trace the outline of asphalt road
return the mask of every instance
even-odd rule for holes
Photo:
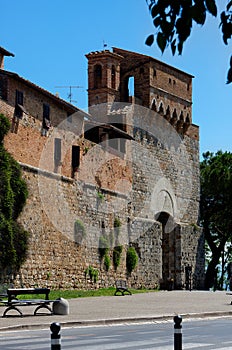
[[[73,328],[63,328],[61,331],[61,349],[64,350],[86,349],[91,350],[141,350],[145,349],[168,350],[174,349],[173,340],[173,322],[168,321],[164,322],[141,324],[126,324],[114,326],[83,327]],[[184,321],[182,333],[183,335],[183,349],[202,350],[212,350],[217,349],[224,350],[228,350],[232,349],[232,335],[231,330],[232,322],[232,318],[221,318],[214,319],[200,319],[192,321]],[[50,329],[42,329],[38,330],[16,331],[8,332],[0,332],[0,350],[47,350],[51,349],[50,334]]]

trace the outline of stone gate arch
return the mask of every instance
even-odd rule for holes
[[[154,215],[155,220],[161,223],[162,231],[162,237],[161,242],[162,255],[161,267],[162,272],[161,281],[160,285],[162,289],[180,288],[179,278],[180,270],[179,264],[180,252],[180,238],[180,226],[181,225],[177,224],[178,220],[178,207],[176,197],[173,189],[169,180],[165,178],[161,178],[157,183],[153,191],[151,202],[151,208]]]
[[[161,244],[162,252],[162,274],[161,281],[160,285],[161,289],[166,289],[170,290],[177,287],[177,275],[176,266],[177,262],[176,255],[176,250],[177,246],[176,241],[176,226],[172,216],[168,213],[163,211],[155,214],[155,220],[161,223],[162,227],[162,246]]]

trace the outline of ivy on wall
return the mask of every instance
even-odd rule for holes
[[[28,243],[28,234],[17,221],[17,219],[22,210],[28,196],[28,192],[26,184],[21,175],[21,170],[19,165],[9,153],[5,150],[3,142],[5,136],[10,129],[10,124],[8,119],[2,114],[0,114],[0,267],[3,272],[7,268],[13,270],[17,270],[26,258]]]
[[[127,251],[126,257],[126,261],[127,271],[130,273],[134,270],[138,263],[138,256],[136,251],[134,247],[129,247]]]

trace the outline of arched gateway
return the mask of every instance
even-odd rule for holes
[[[155,219],[162,224],[162,267],[162,277],[160,285],[161,289],[166,289],[170,290],[174,288],[177,289],[181,288],[181,279],[179,265],[180,267],[180,243],[179,245],[180,237],[180,227],[175,222],[173,218],[169,213],[163,211],[155,214]]]

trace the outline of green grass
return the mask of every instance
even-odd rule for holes
[[[103,288],[92,290],[51,290],[49,295],[49,299],[54,300],[60,297],[64,298],[65,299],[71,299],[81,297],[88,297],[109,296],[113,296],[115,292],[115,287],[110,287],[108,288]],[[129,288],[132,294],[141,293],[154,292],[158,290],[137,289]],[[30,299],[28,298],[37,299],[42,299],[40,298],[45,296],[41,295],[21,295],[17,298],[22,299]]]

